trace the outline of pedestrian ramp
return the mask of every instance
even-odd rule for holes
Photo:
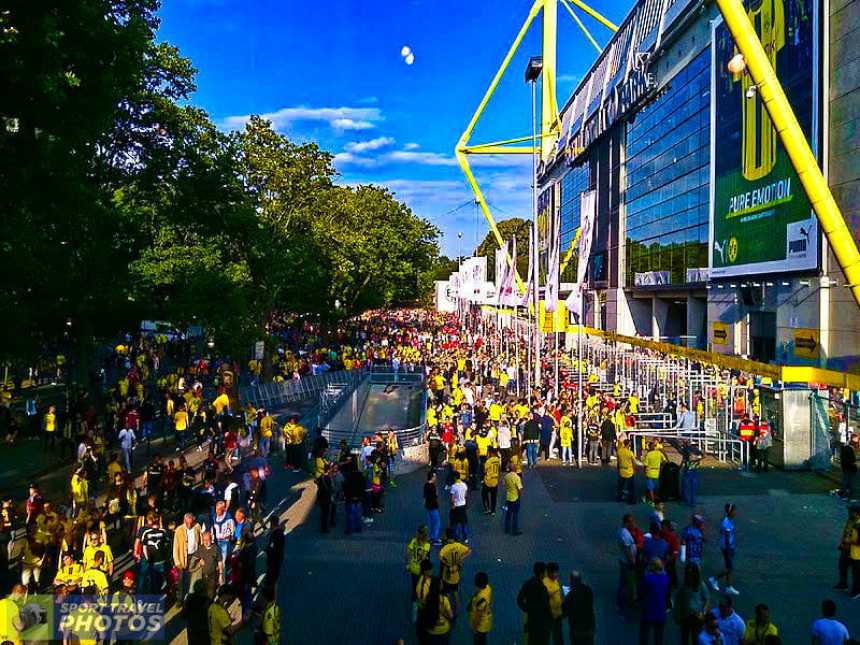
[[[345,439],[350,446],[357,447],[365,437],[371,436],[378,432],[386,432],[393,429],[397,435],[400,445],[412,445],[421,439],[425,418],[426,396],[425,388],[418,382],[380,383],[368,379],[352,392],[343,402],[323,428],[323,432],[331,444],[336,444]]]

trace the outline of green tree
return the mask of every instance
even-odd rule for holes
[[[140,85],[157,24],[154,0],[81,0],[74,2],[8,0],[0,13],[0,209],[4,216],[4,238],[0,248],[0,315],[0,354],[7,356],[31,356],[50,347],[60,352],[77,346],[79,356],[87,356],[92,336],[128,327],[136,316],[136,304],[128,299],[128,266],[135,253],[135,234],[116,213],[111,191],[104,190],[115,159],[106,154],[120,104]]]

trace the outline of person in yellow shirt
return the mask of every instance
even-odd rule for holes
[[[182,405],[174,414],[173,419],[177,445],[181,449],[185,447],[187,432],[189,425],[189,416],[185,405]]]
[[[44,449],[46,452],[49,448],[53,450],[56,445],[57,428],[56,409],[52,404],[48,409],[43,418],[44,444]]]
[[[454,532],[452,528],[448,527],[445,532],[445,544],[440,550],[439,555],[441,578],[446,592],[452,592],[455,594],[458,592],[464,561],[472,552],[470,548],[456,540]]]
[[[86,470],[82,465],[72,474],[70,485],[72,497],[72,513],[75,517],[80,510],[87,504],[89,497],[88,481],[86,477]]]
[[[73,592],[79,587],[84,571],[83,566],[75,561],[72,552],[68,551],[63,554],[61,566],[58,569],[54,581],[54,586],[64,586],[68,592]]]
[[[505,533],[511,535],[521,535],[518,526],[518,517],[521,501],[521,493],[523,486],[520,476],[514,469],[513,463],[508,463],[508,471],[504,479],[506,498]]]
[[[660,471],[663,463],[668,461],[666,455],[658,448],[657,441],[651,440],[648,451],[644,456],[643,461],[645,469],[647,495],[649,503],[653,506],[656,501],[656,497],[659,486],[659,481]]]
[[[572,419],[566,409],[563,415],[562,413],[559,434],[559,438],[561,449],[561,457],[562,465],[573,465],[574,461],[572,458],[572,448],[573,434]]]
[[[629,413],[632,415],[637,415],[639,408],[639,398],[632,392],[627,399]]]
[[[523,460],[522,449],[518,439],[511,439],[511,452],[509,461],[512,471],[520,475],[522,474],[522,462]]]
[[[501,469],[501,460],[498,455],[498,450],[494,447],[489,448],[488,456],[484,465],[484,474],[482,488],[482,501],[485,514],[495,515],[497,500],[498,487]]]
[[[271,446],[271,441],[273,436],[273,432],[275,424],[274,419],[267,411],[263,411],[264,415],[260,421],[260,436],[258,444],[261,456],[267,459]]]
[[[93,567],[89,569],[85,570],[81,578],[80,589],[86,593],[94,593],[100,596],[104,596],[107,592],[109,588],[108,578],[103,570],[104,562],[104,553],[99,551],[95,554]]]
[[[553,643],[563,643],[562,618],[562,593],[561,584],[559,580],[559,565],[555,562],[549,562],[546,566],[546,572],[543,581],[548,593],[552,622]]]
[[[415,535],[408,544],[406,550],[406,568],[410,575],[411,579],[411,594],[413,619],[417,617],[418,610],[419,606],[418,601],[418,587],[419,581],[422,571],[422,563],[428,559],[431,546],[429,538],[429,531],[426,525],[419,526]]]
[[[635,474],[635,456],[629,446],[629,440],[626,439],[618,441],[616,447],[617,467],[618,471],[616,501],[621,502],[626,500],[629,504],[635,504],[634,476]]]
[[[221,415],[224,413],[229,411],[229,405],[230,403],[228,395],[223,391],[213,402],[213,406],[217,415]]]
[[[450,599],[442,590],[439,578],[432,578],[429,587],[425,604],[424,615],[421,622],[423,631],[429,638],[422,638],[420,642],[447,643],[452,623],[454,616]]]
[[[22,641],[21,636],[21,632],[25,630],[26,626],[20,615],[20,608],[24,605],[26,598],[26,590],[24,586],[20,584],[13,585],[11,593],[0,601],[0,642],[8,642],[14,645],[21,645]]]
[[[90,569],[96,567],[96,557],[100,552],[102,555],[100,568],[109,576],[113,576],[113,564],[114,558],[111,547],[107,544],[102,544],[101,534],[98,530],[94,530],[89,533],[88,544],[83,552],[83,566],[85,571]]]
[[[772,622],[769,607],[764,604],[758,604],[755,608],[755,614],[754,618],[749,619],[746,623],[743,639],[743,645],[764,645],[768,636],[779,636],[778,628]]]
[[[478,572],[475,576],[474,581],[476,589],[467,606],[470,627],[473,633],[473,644],[486,644],[488,636],[493,627],[493,591],[486,572]]]

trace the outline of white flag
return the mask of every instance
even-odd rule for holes
[[[529,241],[529,252],[528,277],[524,295],[520,301],[517,306],[528,307],[532,299],[534,285],[533,274],[534,248],[535,246],[531,229],[530,228]]]
[[[500,304],[507,306],[515,306],[519,305],[520,298],[515,288],[516,284],[516,260],[517,256],[516,241],[515,236],[512,242],[511,262],[505,264],[505,278],[502,285]]]
[[[578,283],[584,283],[590,257],[593,236],[594,222],[596,218],[596,191],[592,190],[581,193],[580,226],[581,230],[578,253],[577,280]]]

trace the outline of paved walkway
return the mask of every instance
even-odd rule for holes
[[[698,510],[707,517],[705,574],[711,575],[721,561],[715,540],[725,501],[737,503],[738,552],[736,586],[742,593],[735,601],[739,615],[748,619],[756,602],[767,602],[786,643],[809,643],[808,631],[823,598],[833,597],[838,603],[839,615],[855,636],[860,634],[860,604],[831,589],[836,577],[836,546],[846,514],[844,505],[826,494],[832,483],[813,474],[773,472],[758,476],[732,471],[703,469]],[[410,617],[408,577],[404,569],[405,545],[424,517],[421,494],[423,470],[398,479],[399,487],[386,493],[386,513],[378,515],[370,529],[357,536],[344,536],[342,511],[337,531],[325,536],[319,534],[317,510],[289,535],[279,600],[282,608],[283,642],[389,645],[404,637],[406,643],[415,643]],[[461,599],[465,602],[473,590],[472,580],[476,571],[486,570],[495,589],[495,627],[489,642],[521,643],[521,614],[515,604],[517,590],[529,575],[533,560],[558,561],[565,574],[576,567],[595,591],[599,643],[636,643],[637,617],[620,617],[613,606],[617,575],[614,536],[622,514],[631,507],[610,501],[614,493],[614,471],[607,468],[573,469],[549,466],[525,473],[524,507],[521,516],[523,536],[504,536],[501,511],[494,518],[481,514],[479,494],[470,498],[473,555],[466,561]],[[692,510],[669,502],[666,515],[684,527]],[[457,621],[452,643],[471,643],[471,637],[464,617]],[[649,508],[642,504],[632,507],[640,526],[646,526]],[[678,631],[670,621],[665,643],[679,643]],[[438,550],[433,549],[432,559],[438,566]]]

